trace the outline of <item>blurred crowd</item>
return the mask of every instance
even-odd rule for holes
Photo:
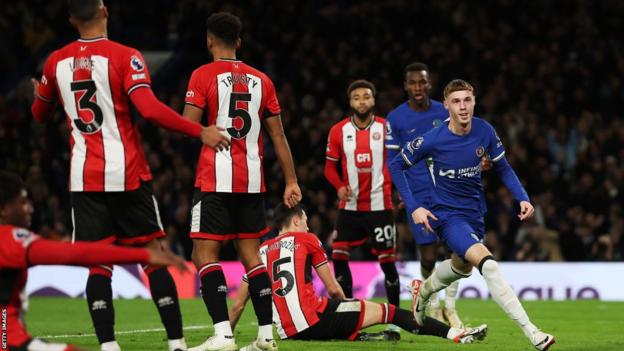
[[[376,110],[382,117],[406,99],[402,86],[404,66],[415,60],[428,63],[434,83],[433,99],[440,99],[444,84],[454,78],[464,78],[475,85],[477,97],[476,115],[493,123],[507,150],[507,156],[528,191],[536,208],[536,218],[522,225],[517,219],[517,205],[494,173],[484,175],[489,211],[486,218],[487,244],[501,261],[600,261],[623,260],[624,250],[624,123],[619,105],[624,101],[624,43],[618,34],[624,25],[624,3],[615,0],[527,2],[500,0],[481,3],[447,1],[419,2],[395,0],[370,2],[340,1],[204,1],[197,0],[109,1],[109,37],[144,51],[171,51],[171,58],[152,74],[157,96],[181,113],[188,78],[194,68],[210,61],[205,45],[205,20],[210,13],[225,10],[239,15],[244,23],[243,44],[238,57],[264,71],[274,80],[312,231],[330,243],[336,214],[336,193],[323,177],[324,155],[327,133],[332,124],[348,115],[347,85],[359,77],[373,81],[377,85]],[[7,1],[0,11],[0,28],[5,34],[0,39],[4,52],[0,57],[0,168],[17,171],[26,179],[36,211],[32,228],[48,236],[65,240],[71,233],[67,187],[69,151],[67,126],[61,110],[47,124],[39,125],[30,117],[31,76],[39,76],[42,63],[50,52],[77,37],[67,20],[65,1],[33,0],[28,2]],[[190,256],[188,233],[192,188],[199,143],[152,126],[139,119],[145,151],[155,177],[154,184],[170,246],[183,255]],[[267,213],[281,198],[284,184],[271,145],[266,142]],[[417,259],[413,240],[407,228],[403,209],[397,209],[399,258]],[[231,249],[223,253],[226,260],[234,255]],[[365,249],[358,258],[371,258]]]

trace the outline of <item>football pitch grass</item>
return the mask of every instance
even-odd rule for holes
[[[624,302],[589,301],[539,301],[523,303],[530,317],[542,329],[556,336],[556,343],[550,349],[571,351],[590,350],[624,350]],[[305,351],[310,350],[424,350],[430,351],[443,350],[529,350],[534,349],[522,333],[491,300],[480,300],[464,299],[457,302],[460,315],[465,323],[472,325],[487,323],[489,327],[488,337],[483,341],[470,345],[459,345],[436,337],[412,335],[402,330],[399,342],[364,342],[330,341],[325,342],[279,341],[278,345],[281,350]],[[58,342],[70,342],[90,350],[98,350],[98,344],[92,328],[86,304],[83,299],[60,298],[40,298],[31,298],[27,321],[30,332],[34,335]],[[144,351],[167,350],[166,337],[152,300],[137,299],[133,300],[115,300],[117,338],[123,350],[134,351]],[[190,348],[199,344],[214,332],[202,300],[181,300],[186,339]],[[237,343],[240,348],[255,339],[257,329],[252,306],[249,302],[235,333]],[[410,301],[402,301],[402,308],[409,308]],[[367,330],[374,331],[384,329],[378,326]]]

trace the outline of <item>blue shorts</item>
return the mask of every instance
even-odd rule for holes
[[[485,228],[483,217],[466,217],[459,214],[449,214],[442,211],[434,213],[438,219],[437,221],[430,221],[431,226],[438,234],[440,238],[448,247],[452,251],[463,259],[467,250],[473,245],[477,243],[482,243],[484,238]]]
[[[423,224],[416,224],[413,220],[410,212],[409,214],[406,208],[407,220],[410,225],[411,230],[414,240],[417,245],[428,245],[433,244],[439,242],[438,237],[435,232],[428,232]]]

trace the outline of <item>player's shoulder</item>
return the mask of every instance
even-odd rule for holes
[[[32,241],[37,239],[38,235],[27,229],[10,225],[0,225],[0,237],[3,242],[14,242],[22,244],[25,247],[29,245]]]
[[[389,122],[393,122],[405,114],[406,109],[408,105],[407,101],[402,103],[389,112],[386,118]]]
[[[330,129],[330,133],[336,133],[341,131],[343,127],[351,121],[351,117],[345,117],[334,123]]]
[[[485,132],[495,131],[495,130],[491,123],[484,119],[480,118],[476,116],[473,116],[472,122],[473,126],[474,127]]]
[[[374,118],[375,122],[378,123],[385,124],[386,122],[386,118],[385,118],[381,116],[375,115]]]

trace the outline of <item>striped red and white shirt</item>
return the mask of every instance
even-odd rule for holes
[[[318,313],[322,313],[326,309],[328,298],[317,296],[314,290],[312,272],[312,268],[317,268],[328,263],[327,257],[320,241],[313,233],[286,233],[263,243],[260,247],[260,256],[267,269],[271,282],[273,309],[273,320],[280,338],[285,339],[303,331],[319,322]]]
[[[231,138],[231,147],[224,151],[218,151],[206,146],[202,148],[198,165],[195,186],[204,192],[247,193],[259,193],[265,191],[263,168],[263,139],[261,131],[261,123],[263,118],[279,115],[280,108],[272,81],[263,73],[237,60],[220,59],[212,63],[204,65],[195,70],[190,79],[185,102],[205,110],[208,124],[224,128]]]
[[[101,192],[129,191],[137,189],[140,185],[141,180],[150,180],[152,176],[142,148],[141,141],[137,127],[131,120],[129,94],[135,89],[151,85],[150,76],[144,60],[139,51],[104,38],[86,40],[81,38],[52,53],[45,63],[42,77],[37,96],[46,102],[54,102],[57,98],[62,102],[70,131],[70,147],[71,151],[69,191],[86,192],[96,191]]]
[[[385,128],[385,119],[375,116],[366,128],[361,129],[357,127],[351,117],[346,118],[332,126],[329,134],[326,155],[327,160],[340,163],[341,169],[341,179],[344,185],[349,185],[354,193],[350,201],[340,201],[339,208],[354,211],[375,211],[392,209],[391,192],[391,178],[385,161],[386,153],[384,144]]]

